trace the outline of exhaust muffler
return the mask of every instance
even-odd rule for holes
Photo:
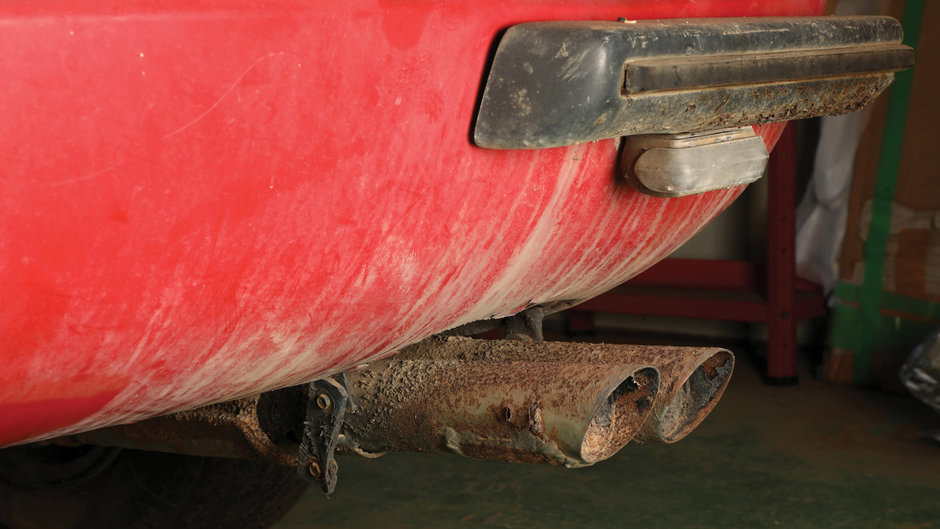
[[[454,336],[433,338],[405,349],[394,356],[347,375],[352,407],[346,412],[341,445],[366,454],[389,451],[454,453],[471,457],[509,461],[556,464],[574,467],[589,465],[611,456],[631,440],[651,414],[661,383],[655,368],[620,352],[621,346],[561,343],[476,340]]]
[[[219,457],[262,458],[307,470],[329,493],[336,484],[332,449],[372,457],[390,451],[453,453],[476,458],[582,467],[609,458],[632,440],[675,443],[703,421],[727,387],[735,360],[725,349],[709,348],[482,340],[453,336],[436,336],[406,348],[391,357],[346,373],[330,383],[346,395],[335,407],[319,393],[321,381],[126,425],[80,434],[58,442],[96,444]],[[335,427],[327,440],[324,425],[310,419],[311,405],[335,413]],[[312,459],[300,439],[311,439],[328,450]]]

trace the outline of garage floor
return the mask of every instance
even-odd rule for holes
[[[676,445],[629,445],[611,460],[579,470],[481,461],[438,455],[390,454],[374,461],[348,457],[340,459],[338,491],[328,500],[317,490],[310,490],[296,507],[275,527],[282,529],[322,527],[369,528],[570,528],[760,528],[764,527],[940,529],[940,446],[922,436],[924,429],[940,427],[940,417],[909,396],[829,386],[814,380],[805,372],[797,387],[765,387],[754,365],[738,353],[738,368],[722,401],[704,425]]]

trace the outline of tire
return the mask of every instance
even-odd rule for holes
[[[88,446],[67,447],[30,445],[0,450],[0,528],[9,529],[189,529],[234,528],[260,529],[270,526],[287,512],[301,496],[307,486],[292,470],[257,461],[202,457]]]

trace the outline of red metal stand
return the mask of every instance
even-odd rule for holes
[[[796,159],[796,136],[795,125],[791,123],[784,130],[769,160],[768,175],[767,228],[767,286],[766,290],[767,304],[766,324],[767,328],[767,377],[770,381],[795,384],[797,375],[797,359],[796,348],[797,316],[795,310],[796,273],[795,268],[795,225],[796,193],[795,187],[797,174]],[[825,311],[824,301],[820,295],[821,310]]]
[[[826,314],[825,299],[817,285],[797,277],[795,272],[796,136],[794,127],[790,125],[785,130],[771,156],[768,171],[767,228],[767,257],[765,266],[746,261],[683,259],[664,260],[620,287],[574,308],[569,320],[571,330],[583,330],[592,327],[588,311],[761,323],[768,325],[766,378],[769,383],[790,384],[797,382],[796,325],[798,321]]]

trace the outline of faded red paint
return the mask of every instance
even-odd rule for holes
[[[472,146],[468,137],[488,54],[501,28],[531,20],[813,14],[822,11],[821,1],[468,2],[284,2],[273,8],[257,2],[84,2],[63,0],[35,5],[10,2],[0,6],[0,44],[2,179],[0,222],[0,444],[114,424],[304,381],[386,354],[426,336],[468,321],[509,314],[526,304],[588,298],[640,272],[686,240],[742,192],[738,188],[675,200],[642,196],[617,178],[615,141],[536,151],[489,151]],[[758,130],[768,143],[776,141],[779,125]],[[108,395],[107,401],[84,405],[81,395]]]

